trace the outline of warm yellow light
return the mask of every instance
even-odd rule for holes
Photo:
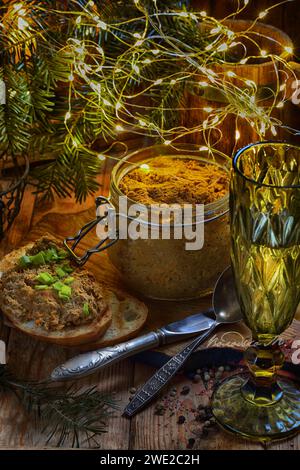
[[[228,50],[228,45],[226,43],[222,43],[218,48],[217,50],[220,52],[223,52]]]
[[[123,126],[119,124],[115,126],[115,128],[117,132],[123,132],[124,130]]]
[[[134,33],[133,36],[138,39],[142,39],[140,38],[142,37],[140,33]]]
[[[80,17],[79,15],[76,19],[76,24],[79,25],[81,23],[82,19],[81,15]]]
[[[104,22],[100,20],[99,22],[98,20],[97,27],[103,30],[107,30],[107,24]]]
[[[210,149],[206,146],[201,146],[199,149],[199,151],[207,151]]]
[[[227,73],[228,77],[236,77],[236,73],[235,73],[232,71],[228,71]]]
[[[290,54],[293,54],[294,50],[293,47],[287,47],[289,46],[285,47],[285,51]]]
[[[106,158],[107,157],[103,154],[98,154],[97,156],[100,161],[104,161]]]
[[[142,62],[145,64],[149,64],[153,62],[148,58],[149,59],[146,59]]]
[[[142,44],[143,46],[144,40],[141,39],[141,40],[136,41],[135,46],[136,47],[140,47]]]
[[[146,122],[140,119],[139,121],[139,125],[143,127],[145,127],[147,125]]]
[[[169,145],[173,142],[170,140],[165,140],[164,143],[164,145]]]
[[[178,16],[185,17],[189,17],[189,14],[187,12],[181,11],[183,12],[178,13]]]
[[[277,131],[274,125],[271,126],[271,131],[273,136],[277,136]]]
[[[247,80],[245,81],[246,85],[247,85],[251,87],[256,87],[256,86],[255,82],[254,82],[250,80]]]
[[[207,87],[208,85],[208,83],[206,82],[201,82],[203,81],[199,82],[199,86],[202,87]]]
[[[265,18],[267,16],[268,12],[269,11],[264,11],[260,12],[258,17],[261,19]]]
[[[29,27],[29,23],[22,17],[19,17],[18,20],[18,28],[19,30],[23,30],[23,31]]]
[[[71,117],[71,112],[68,111],[65,115],[65,121],[69,120]]]
[[[241,135],[239,130],[236,130],[235,135],[235,139],[238,140],[240,139]]]
[[[240,64],[246,64],[248,59],[247,58],[243,58],[245,59],[240,60]]]
[[[156,49],[155,49],[151,51],[153,55],[158,55],[160,52],[160,50]]]
[[[213,49],[213,45],[211,44],[210,44],[206,46],[205,49],[207,51],[209,51]]]
[[[176,80],[172,79],[170,82],[171,85],[175,85],[176,84]]]
[[[132,67],[132,68],[139,76],[140,71],[139,67],[138,67],[135,63]]]
[[[122,105],[120,102],[117,102],[116,105],[116,110],[117,110],[121,109]]]
[[[212,34],[216,34],[220,32],[221,31],[221,27],[218,27],[211,29],[210,33]]]
[[[112,106],[112,104],[110,103],[111,102],[106,99],[103,99],[103,104],[107,106]]]
[[[159,79],[155,81],[154,84],[155,85],[159,85],[164,81],[161,79]]]
[[[70,74],[68,78],[70,82],[74,81],[74,75],[72,74]]]
[[[150,166],[147,164],[141,164],[140,167],[140,169],[147,171],[151,170],[150,169]]]
[[[207,107],[203,108],[204,111],[208,113],[210,113],[214,110],[213,109],[212,107]]]
[[[268,54],[266,50],[261,50],[260,53],[261,51],[261,56],[266,57]]]
[[[200,14],[200,16],[205,17],[207,16],[207,12],[205,11],[201,11]]]
[[[284,102],[279,102],[281,103],[278,103],[276,107],[280,109],[284,107]]]

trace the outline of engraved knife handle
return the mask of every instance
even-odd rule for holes
[[[126,407],[123,414],[128,417],[132,417],[139,411],[152,401],[182,367],[190,356],[198,347],[201,343],[205,341],[212,332],[216,326],[215,324],[201,335],[197,337],[194,341],[187,346],[180,352],[175,355],[150,378],[141,389],[140,388]]]
[[[55,368],[51,374],[51,380],[58,381],[72,380],[86,376],[95,372],[102,368],[129,357],[139,352],[161,345],[163,342],[164,334],[159,329],[155,332],[152,332],[117,345],[78,355],[72,358],[63,364]]]

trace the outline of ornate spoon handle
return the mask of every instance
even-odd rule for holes
[[[126,407],[124,411],[124,415],[130,418],[152,401],[182,367],[190,356],[197,348],[212,332],[217,324],[213,324],[210,329],[197,338],[180,352],[174,356],[152,376],[134,396],[130,403]]]

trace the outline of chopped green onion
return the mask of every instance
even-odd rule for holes
[[[69,277],[64,279],[64,283],[68,285],[68,284],[72,284],[75,280],[75,278],[73,277]]]
[[[49,288],[49,286],[47,285],[36,285],[35,284],[34,289],[39,290],[48,290]]]
[[[56,270],[56,274],[61,278],[63,278],[67,273],[60,267],[59,266]]]
[[[45,260],[43,252],[40,252],[35,255],[30,257],[31,263],[35,266],[37,266],[45,264]]]
[[[44,272],[38,275],[36,279],[40,282],[47,285],[51,285],[54,281],[55,282],[53,277],[50,273]]]
[[[66,259],[68,257],[68,253],[64,250],[59,250],[58,253],[58,257],[61,259]]]
[[[29,267],[31,264],[31,260],[29,256],[25,255],[23,256],[19,259],[19,263],[20,267],[25,268]]]
[[[70,274],[74,271],[72,267],[71,269],[71,266],[66,264],[62,266],[62,269],[68,274]]]
[[[72,293],[72,291],[71,287],[67,286],[68,285],[63,285],[63,286],[60,290],[59,292],[63,295],[65,295],[69,297],[71,297]]]
[[[59,291],[61,291],[61,290],[64,286],[64,284],[60,281],[58,281],[56,282],[51,286],[56,290]]]
[[[65,295],[61,292],[58,293],[60,299],[65,300],[63,301],[67,301],[71,298],[69,296]]]
[[[83,308],[83,310],[84,316],[88,316],[90,314],[90,310],[89,305],[88,303],[84,303]]]

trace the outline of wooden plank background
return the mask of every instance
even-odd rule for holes
[[[191,436],[188,421],[180,427],[176,424],[179,412],[170,417],[169,415],[160,416],[154,415],[154,404],[145,411],[130,421],[122,417],[120,412],[109,422],[108,433],[101,438],[101,449],[186,449],[188,440]],[[94,197],[89,198],[83,206],[79,206],[71,199],[56,201],[52,205],[39,204],[28,187],[23,202],[21,212],[6,240],[1,244],[0,249],[2,255],[19,244],[26,238],[33,239],[46,230],[54,232],[58,230],[61,235],[73,233],[81,220],[94,215]],[[38,379],[46,377],[53,367],[69,357],[70,353],[60,348],[36,342],[17,332],[6,327],[0,319],[0,338],[7,342],[9,365],[17,376]],[[8,394],[0,394],[0,448],[44,448],[45,437],[35,432],[34,427],[13,396]],[[147,366],[129,361],[125,361],[111,367],[87,380],[83,380],[82,384],[95,384],[102,390],[111,394],[114,390],[122,408],[128,401],[130,388],[139,386],[149,377],[153,370]],[[298,48],[300,44],[300,15],[299,0],[296,0],[275,10],[266,20],[286,31],[293,39]],[[237,439],[219,431],[206,438],[196,440],[194,449],[263,449],[260,445]],[[195,4],[221,18],[233,10],[236,0],[209,1],[205,0],[201,1],[197,0]],[[101,193],[107,193],[111,163],[107,161],[104,166],[103,173],[99,178],[102,188]],[[300,449],[300,436],[284,443],[272,445],[276,449]],[[253,15],[276,2],[266,0],[251,1]],[[299,121],[299,110],[291,106],[286,117],[287,122],[296,126]],[[197,386],[193,384],[193,391],[186,400],[190,400],[196,408],[198,404]],[[178,379],[181,387],[189,381],[183,376]],[[209,298],[203,301],[203,307],[209,304]],[[103,263],[107,263],[106,257],[102,257]],[[113,273],[112,280],[118,275]],[[183,399],[178,393],[179,401]],[[57,225],[52,225],[55,219]]]

